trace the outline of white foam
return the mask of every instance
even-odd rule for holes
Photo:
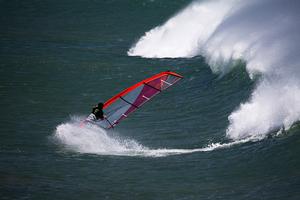
[[[243,59],[247,64],[246,68],[251,78],[256,74],[261,74],[261,79],[248,102],[242,104],[228,117],[230,124],[226,133],[228,137],[237,140],[254,136],[264,136],[274,129],[281,128],[287,129],[295,122],[300,120],[300,92],[299,88],[300,82],[300,45],[299,41],[300,23],[299,1],[295,0],[284,1],[280,0],[229,0],[213,0],[209,1],[196,1],[170,19],[164,24],[149,31],[128,51],[128,55],[147,57],[173,57],[192,57],[196,55],[204,55],[212,70],[217,73],[225,73],[233,67],[236,60]]]

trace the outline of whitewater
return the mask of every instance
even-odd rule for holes
[[[299,0],[254,0],[250,1],[244,0],[207,0],[205,1],[195,1],[179,12],[164,23],[146,32],[127,52],[129,56],[140,56],[146,58],[189,58],[200,55],[205,58],[213,73],[224,75],[237,66],[236,63],[242,61],[246,63],[246,69],[250,78],[256,81],[256,86],[248,100],[240,104],[228,117],[229,124],[226,131],[226,136],[235,141],[239,141],[249,138],[263,138],[271,132],[279,130],[288,130],[296,122],[300,120],[300,71],[299,67],[300,59],[300,50],[299,35],[300,23]]]

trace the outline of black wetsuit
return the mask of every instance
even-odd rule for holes
[[[94,107],[92,111],[92,112],[96,117],[97,121],[99,119],[104,119],[103,113],[102,109],[101,109],[98,107]]]

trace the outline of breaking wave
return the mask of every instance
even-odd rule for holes
[[[226,133],[229,138],[236,140],[252,137],[263,137],[272,131],[282,128],[289,129],[295,122],[300,120],[300,70],[299,66],[300,60],[300,45],[299,41],[300,23],[300,2],[296,0],[255,0],[251,1],[243,0],[212,0],[208,1],[195,1],[162,25],[154,28],[146,33],[128,51],[129,56],[140,56],[148,58],[161,58],[165,57],[174,58],[183,57],[187,58],[202,54],[214,73],[225,73],[235,66],[235,61],[242,60],[246,61],[246,69],[252,79],[256,74],[260,74],[260,79],[249,100],[241,105],[228,116],[229,124]]]
[[[132,139],[128,139],[120,137],[115,133],[110,131],[109,133],[105,130],[96,126],[90,126],[80,127],[80,120],[74,120],[74,119],[70,122],[64,123],[57,126],[54,134],[54,138],[59,144],[63,145],[65,149],[76,152],[103,155],[128,156],[155,157],[162,157],[174,155],[194,153],[197,152],[201,152],[214,151],[212,150],[227,148],[239,144],[251,141],[248,139],[226,143],[214,143],[210,144],[205,147],[201,148],[189,149],[170,149],[166,148],[152,149],[144,146]]]

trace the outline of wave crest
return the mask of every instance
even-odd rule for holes
[[[270,131],[282,127],[287,129],[295,122],[300,120],[300,92],[299,88],[300,82],[300,58],[299,54],[300,50],[299,36],[300,28],[300,2],[296,0],[267,0],[263,1],[257,0],[250,1],[244,0],[213,0],[209,1],[197,1],[188,6],[161,26],[156,27],[145,34],[127,53],[131,56],[154,57],[158,58],[169,57],[173,58],[182,57],[188,58],[198,55],[203,55],[214,73],[225,73],[231,69],[236,60],[243,60],[247,63],[246,68],[251,78],[257,73],[261,74],[261,79],[248,102],[241,104],[228,118],[230,123],[226,133],[229,138],[240,139],[245,137],[267,135]]]

